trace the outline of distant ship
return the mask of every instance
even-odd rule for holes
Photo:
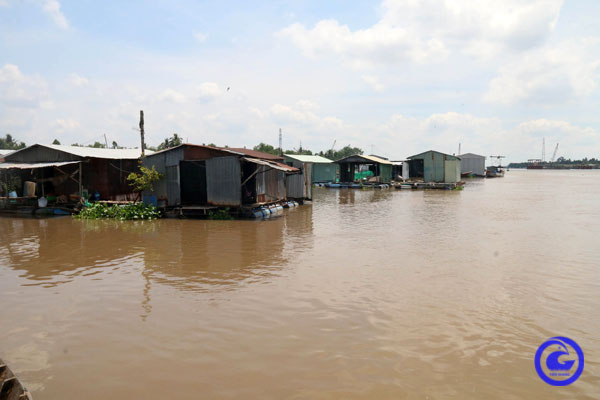
[[[486,177],[489,178],[500,177],[504,177],[505,172],[502,166],[501,165],[501,159],[506,157],[504,156],[498,155],[496,156],[490,156],[490,159],[495,158],[496,158],[498,162],[498,166],[490,166],[486,167]]]
[[[500,166],[488,166],[486,169],[486,176],[487,178],[500,177],[504,177],[505,172],[503,168]]]

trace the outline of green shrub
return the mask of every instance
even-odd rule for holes
[[[75,218],[82,219],[107,219],[130,220],[151,220],[159,218],[160,214],[154,205],[146,205],[142,203],[133,203],[125,205],[109,205],[102,203],[94,203],[82,209],[80,213],[74,216]]]
[[[215,220],[232,220],[233,218],[229,212],[229,208],[224,208],[226,209],[219,209],[215,211],[211,210],[209,211],[208,215],[208,219]]]

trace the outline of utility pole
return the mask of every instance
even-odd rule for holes
[[[458,151],[457,155],[460,156],[461,154],[461,144],[460,141],[458,147]]]
[[[108,148],[108,144],[106,134],[104,134],[105,142],[105,148]]]
[[[144,114],[143,110],[140,110],[140,120],[139,124],[141,140],[141,158],[145,157],[145,152],[144,133]]]

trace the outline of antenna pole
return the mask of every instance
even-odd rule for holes
[[[283,129],[279,128],[279,148],[280,156],[283,156],[282,143],[282,130]]]
[[[543,138],[542,149],[542,162],[545,162],[545,137]]]

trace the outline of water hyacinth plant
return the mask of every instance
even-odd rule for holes
[[[152,205],[147,205],[143,203],[132,203],[124,205],[109,205],[102,203],[94,203],[82,209],[80,213],[74,216],[75,218],[82,219],[106,219],[129,220],[152,220],[160,218],[160,212]]]

